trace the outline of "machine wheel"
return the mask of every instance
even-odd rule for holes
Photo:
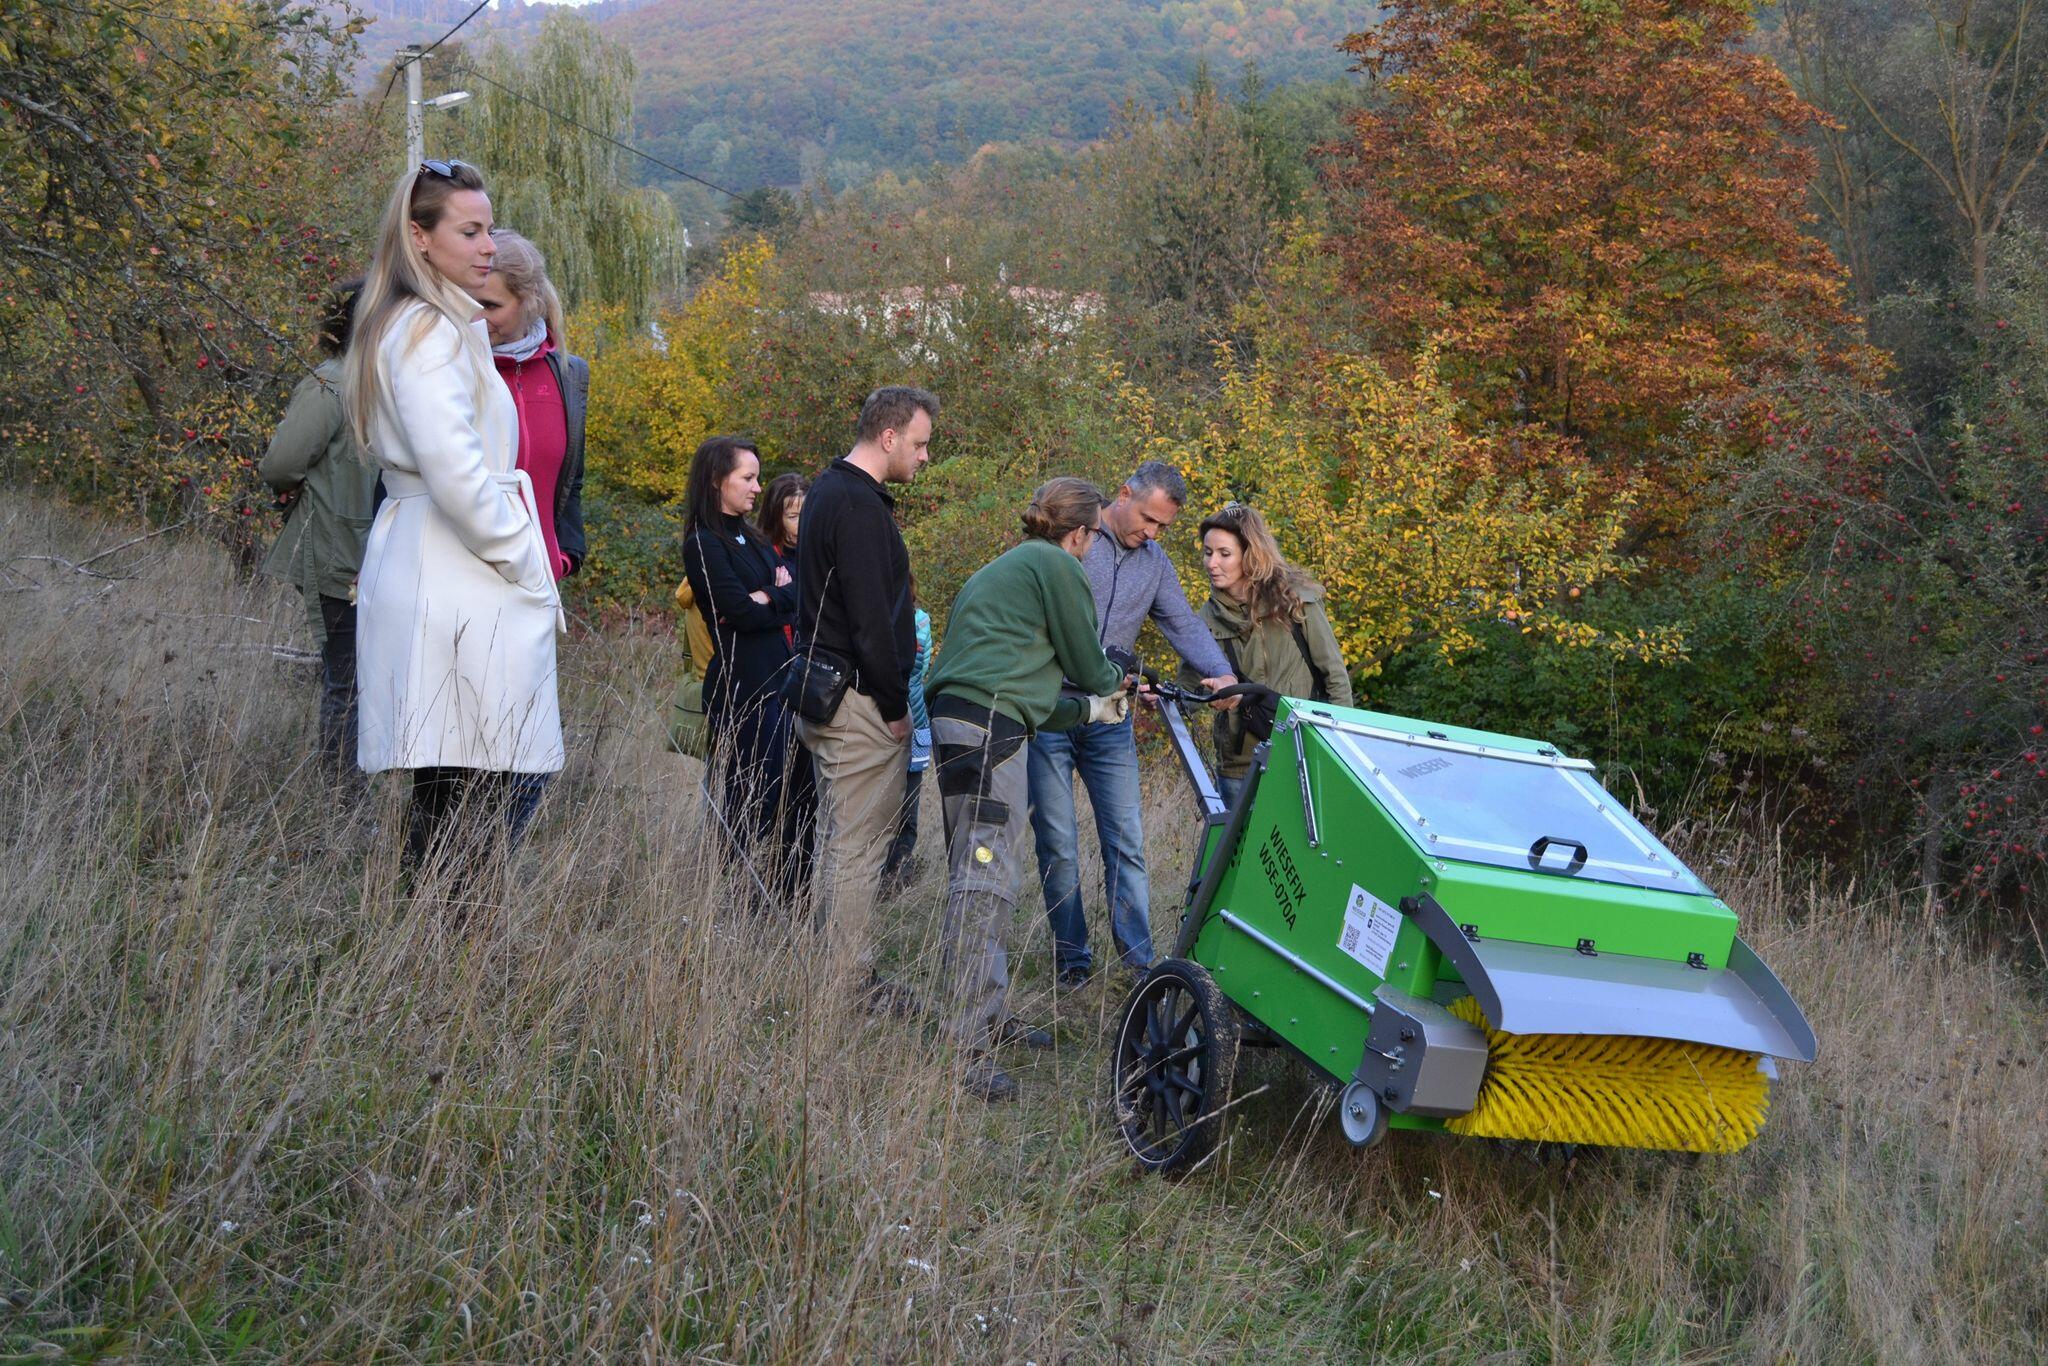
[[[1356,1147],[1367,1148],[1377,1145],[1385,1136],[1389,1123],[1388,1112],[1380,1098],[1371,1087],[1360,1081],[1353,1081],[1344,1087],[1338,1098],[1338,1115],[1344,1136]]]
[[[1234,1010],[1205,969],[1186,960],[1168,959],[1156,964],[1132,992],[1124,1008],[1111,1064],[1116,1124],[1140,1167],[1160,1173],[1174,1172],[1199,1161],[1214,1148],[1223,1130],[1237,1056],[1238,1032]]]

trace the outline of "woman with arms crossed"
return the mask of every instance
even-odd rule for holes
[[[494,228],[490,233],[497,250],[484,285],[470,292],[483,310],[496,370],[513,397],[518,420],[518,468],[528,474],[538,500],[541,528],[557,581],[577,572],[586,554],[582,499],[584,477],[585,425],[590,379],[587,361],[566,351],[562,304],[547,274],[545,259],[533,242],[508,228]]]
[[[517,469],[528,477],[550,565],[557,582],[576,572],[586,555],[582,495],[589,370],[586,361],[565,351],[563,310],[539,249],[525,237],[507,228],[492,228],[491,236],[497,251],[483,286],[469,291],[482,309],[496,370],[514,399],[518,433]],[[549,775],[524,775],[516,781],[510,820],[514,840],[521,835],[538,806]]]
[[[723,770],[721,805],[727,829],[738,843],[740,857],[764,856],[757,870],[777,897],[793,899],[806,866],[807,833],[815,823],[815,793],[808,752],[795,742],[793,720],[779,695],[782,672],[793,651],[796,593],[793,572],[748,517],[760,493],[759,456],[748,438],[722,435],[705,440],[695,453],[688,481],[684,564],[697,608],[712,633],[715,649],[705,676],[704,694],[714,765]]]

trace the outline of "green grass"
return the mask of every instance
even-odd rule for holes
[[[1115,1005],[1100,988],[1053,1000],[1043,919],[1028,892],[1014,931],[1020,1009],[1056,1024],[1057,1050],[1015,1059],[1024,1099],[995,1111],[959,1097],[929,1029],[844,1009],[842,945],[734,909],[711,863],[691,765],[658,746],[673,655],[656,637],[577,635],[563,653],[572,761],[505,882],[453,933],[437,903],[398,892],[395,788],[348,807],[311,766],[312,675],[269,647],[304,646],[301,608],[275,585],[241,583],[211,547],[165,538],[112,561],[113,581],[10,558],[0,612],[0,1352],[114,1358],[562,1358],[1110,1360],[2036,1360],[2048,1339],[2048,1121],[2042,1104],[2043,991],[1921,902],[1797,882],[1768,846],[1725,831],[1678,834],[1815,1021],[1822,1057],[1786,1073],[1760,1141],[1733,1159],[1597,1151],[1549,1162],[1515,1146],[1399,1132],[1367,1154],[1343,1143],[1319,1089],[1282,1057],[1247,1058],[1230,1138],[1209,1169],[1177,1182],[1136,1175],[1103,1118],[1101,1072]],[[18,494],[0,500],[0,555],[81,554],[115,535]],[[1172,770],[1160,764],[1147,803],[1162,932],[1194,826]],[[889,959],[914,982],[927,976],[941,889],[930,877],[884,915]]]

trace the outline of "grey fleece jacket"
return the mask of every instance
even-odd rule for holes
[[[1108,533],[1096,537],[1082,562],[1094,595],[1100,641],[1105,648],[1133,649],[1145,620],[1150,616],[1187,665],[1199,671],[1200,677],[1217,677],[1231,673],[1229,662],[1210,631],[1191,609],[1167,553],[1157,543],[1148,541],[1135,550],[1126,550]]]

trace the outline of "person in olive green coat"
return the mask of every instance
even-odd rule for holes
[[[1093,591],[1080,562],[1099,532],[1103,493],[1083,479],[1062,476],[1039,487],[1022,516],[1026,539],[972,575],[955,598],[927,689],[949,861],[948,895],[944,913],[941,974],[949,997],[946,1032],[959,1051],[964,1089],[990,1102],[1014,1097],[1017,1085],[988,1055],[993,1043],[1013,1040],[1048,1048],[1051,1037],[1008,1016],[1006,943],[1025,856],[1029,801],[1027,738],[1040,729],[1067,729],[1085,722],[1116,722],[1129,713],[1124,671],[1106,657],[1098,633]],[[1063,691],[1063,680],[1071,680],[1079,692]]]
[[[340,354],[346,349],[359,280],[335,289],[317,341],[328,358],[299,384],[257,470],[274,490],[297,495],[282,532],[263,564],[263,571],[298,585],[322,637],[322,687],[319,718],[321,756],[339,773],[353,773],[356,761],[355,686],[355,584],[374,510],[376,467],[362,459],[345,417],[340,394]]]
[[[1323,606],[1324,588],[1282,557],[1275,539],[1257,512],[1246,504],[1232,503],[1200,524],[1200,537],[1212,594],[1198,613],[1224,650],[1239,681],[1260,683],[1283,696],[1353,705],[1354,698],[1347,668]],[[1259,739],[1246,727],[1245,707],[1219,713],[1214,726],[1221,788],[1226,801],[1235,805]],[[1184,667],[1181,682],[1187,687],[1200,685]]]

